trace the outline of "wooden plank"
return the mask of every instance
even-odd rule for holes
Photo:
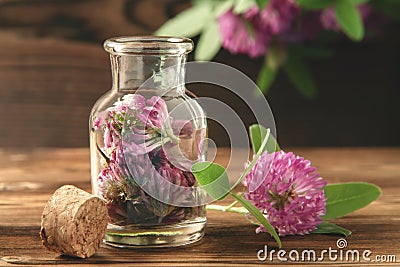
[[[83,145],[88,143],[88,119],[91,107],[98,98],[111,87],[111,78],[107,54],[100,45],[96,46],[80,43],[67,43],[63,41],[52,39],[45,39],[39,40],[28,38],[21,39],[2,36],[3,48],[0,52],[0,79],[3,83],[0,87],[0,113],[4,115],[0,119],[0,125],[6,126],[0,132],[0,145],[10,147],[65,146],[75,146],[79,144]]]
[[[110,87],[110,75],[108,57],[101,47],[101,43],[108,37],[123,35],[149,35],[168,19],[190,4],[188,0],[0,0],[0,37],[2,44],[0,55],[0,114],[12,114],[12,118],[5,116],[0,117],[0,125],[8,125],[0,130],[0,145],[10,147],[79,147],[87,145],[87,118],[91,107],[97,98]],[[384,34],[356,45],[344,39],[331,45],[336,55],[328,60],[307,60],[318,85],[318,97],[313,101],[307,100],[297,92],[286,76],[280,74],[268,97],[278,123],[279,138],[282,143],[300,146],[341,145],[399,145],[400,125],[398,121],[397,100],[400,96],[398,72],[398,61],[400,37],[396,23],[388,23],[380,26],[378,21],[376,28],[384,27]],[[221,88],[197,84],[192,87],[196,94],[221,100],[230,104],[241,116],[247,126],[255,121],[239,101]],[[234,56],[222,49],[215,60],[237,68],[256,80],[263,58],[249,60],[247,56]],[[210,136],[223,145],[229,145],[222,129],[211,123]]]
[[[127,0],[115,0],[111,1],[105,0],[70,0],[2,0],[0,3],[0,27],[4,30],[14,31],[26,36],[48,37],[48,36],[66,39],[71,39],[88,41],[101,43],[106,38],[119,35],[148,34],[156,29],[171,16],[177,13],[177,11],[188,6],[189,0],[137,0],[133,1]]]
[[[23,151],[0,149],[0,180],[0,258],[4,258],[0,265],[12,265],[16,264],[33,265],[64,265],[77,264],[81,266],[102,264],[120,266],[128,265],[143,266],[168,265],[173,266],[202,265],[211,266],[268,264],[257,260],[257,252],[266,245],[271,249],[277,249],[271,237],[265,234],[254,234],[255,227],[240,215],[209,211],[206,236],[200,243],[184,247],[164,249],[141,249],[137,250],[119,249],[103,246],[95,256],[87,260],[68,258],[45,250],[40,242],[39,236],[40,216],[45,203],[56,188],[64,184],[74,184],[86,190],[90,190],[89,173],[89,157],[87,149],[37,149],[29,151]],[[395,255],[400,262],[400,197],[398,193],[400,189],[400,148],[358,148],[322,149],[293,149],[299,154],[311,159],[325,178],[332,182],[359,180],[370,181],[380,185],[384,191],[382,197],[368,207],[334,222],[353,231],[352,235],[347,238],[348,248],[362,250],[369,249],[373,251],[373,255]],[[305,236],[290,236],[282,238],[285,250],[298,249],[313,249],[319,252],[330,247],[335,249],[338,236],[322,235],[307,235]],[[220,149],[216,160],[225,165],[228,161],[229,149]],[[232,158],[233,175],[237,175],[241,172],[242,162]],[[355,262],[340,262],[345,266],[360,266]],[[285,265],[274,257],[274,264]],[[321,264],[329,264],[326,258]],[[230,198],[222,202],[229,204]],[[246,155],[246,151],[241,150],[242,155]],[[300,262],[299,266],[308,265]]]

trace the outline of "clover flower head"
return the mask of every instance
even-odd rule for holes
[[[162,200],[169,199],[183,202],[192,198],[190,187],[194,187],[196,180],[192,173],[176,166],[168,159],[164,150],[164,146],[178,147],[180,139],[190,137],[193,132],[191,122],[170,119],[166,102],[159,95],[147,98],[139,94],[128,94],[115,102],[113,106],[99,113],[93,122],[93,130],[102,132],[103,138],[103,144],[99,143],[98,149],[104,159],[102,168],[98,176],[98,193],[105,200],[112,223],[119,225],[142,222],[174,222],[182,220],[187,216],[195,216],[183,208],[178,207],[162,202]],[[178,188],[187,187],[184,193]]]
[[[245,197],[250,201],[263,213],[266,218],[277,231],[279,235],[307,234],[316,228],[322,221],[321,216],[326,213],[326,200],[323,189],[327,182],[315,172],[316,168],[311,166],[309,161],[290,152],[279,151],[271,154],[264,152],[257,161],[254,167],[242,182],[246,188]],[[257,232],[268,232],[262,225],[257,230]]]

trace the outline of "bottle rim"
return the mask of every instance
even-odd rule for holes
[[[146,54],[153,55],[177,55],[186,54],[192,51],[194,46],[192,40],[188,38],[181,37],[167,36],[121,36],[119,37],[113,37],[106,40],[103,45],[104,49],[111,54],[122,55],[136,54],[139,55],[141,54],[146,55]]]

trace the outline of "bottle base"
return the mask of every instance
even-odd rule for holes
[[[205,233],[206,219],[200,219],[202,220],[191,221],[168,225],[147,227],[129,226],[116,226],[109,223],[103,242],[107,245],[120,248],[150,248],[173,247],[191,244],[201,240]]]

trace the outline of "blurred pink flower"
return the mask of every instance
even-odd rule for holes
[[[219,24],[219,28],[221,33],[222,39],[222,46],[234,54],[247,54],[252,58],[260,56],[265,54],[267,44],[269,41],[269,36],[268,36],[254,27],[250,22],[243,17],[239,15],[234,14],[232,10],[229,10],[224,13],[218,18]]]
[[[295,156],[292,152],[287,153],[280,151],[272,154],[264,152],[252,170],[245,178],[243,183],[246,187],[245,197],[255,205],[264,215],[271,225],[277,229],[279,235],[306,234],[315,229],[322,221],[321,216],[325,214],[326,210],[326,200],[323,189],[327,183],[315,172],[316,168],[310,166],[310,162],[301,157]],[[257,230],[257,232],[268,232],[262,225]]]
[[[258,28],[265,34],[273,35],[277,35],[282,34],[289,30],[293,24],[296,17],[300,10],[298,6],[294,0],[271,0],[268,4],[263,10],[259,11],[258,7],[254,6],[249,10],[245,13],[245,17],[253,23]]]
[[[314,40],[317,36],[323,29],[320,20],[320,13],[316,12],[314,13],[308,13],[304,15],[299,15],[298,18],[291,29],[286,32],[282,37],[282,41],[289,43],[300,43],[305,41]]]
[[[260,11],[256,5],[252,7],[242,15],[237,15],[231,10],[229,10],[224,13],[218,18],[220,30],[222,37],[222,46],[234,54],[240,53],[247,54],[251,57],[255,57],[260,56],[266,53],[267,47],[270,42],[274,37],[286,34],[290,29],[299,10],[299,9],[294,0],[271,0],[267,6],[262,10]]]
[[[322,11],[320,15],[320,20],[322,25],[324,29],[336,31],[340,31],[340,26],[338,22],[337,21],[335,11],[334,9],[330,7]],[[358,6],[357,7],[363,20],[365,20],[371,15],[372,9],[368,4],[362,4]]]

